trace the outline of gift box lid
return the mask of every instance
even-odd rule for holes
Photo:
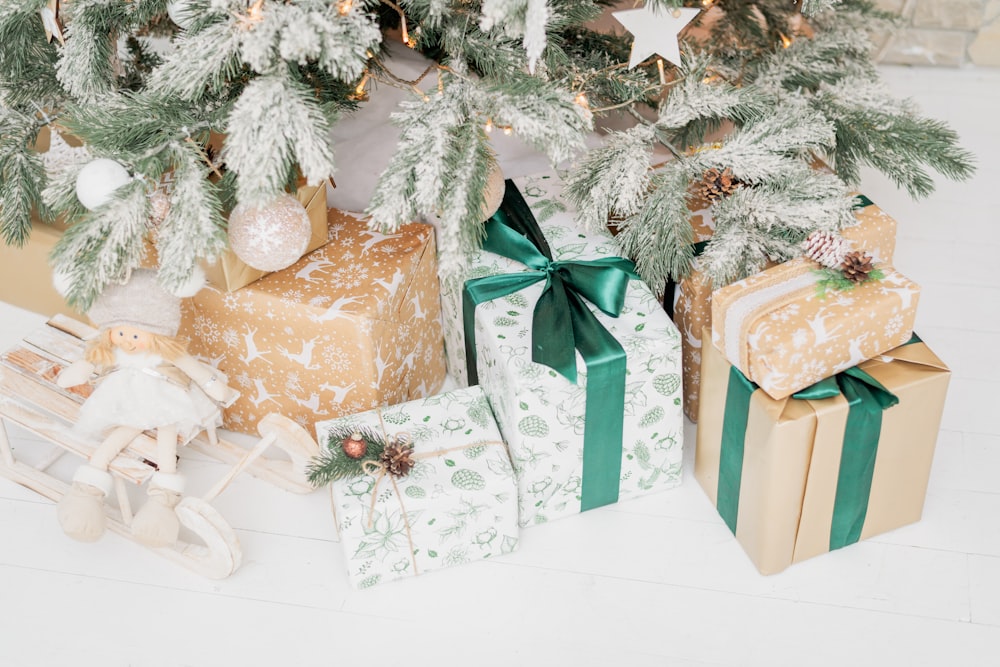
[[[408,290],[402,288],[410,286],[426,251],[434,252],[432,227],[423,223],[411,223],[400,227],[398,231],[388,234],[368,229],[366,217],[361,214],[333,209],[328,211],[329,241],[326,245],[306,255],[288,268],[264,277],[247,288],[276,295],[310,307],[314,318],[321,320],[349,317],[376,320],[394,320],[401,308],[408,301]]]

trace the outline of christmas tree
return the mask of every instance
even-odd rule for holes
[[[267,207],[301,179],[318,184],[338,169],[329,129],[346,114],[363,114],[368,85],[392,85],[413,93],[393,117],[401,132],[396,153],[381,176],[368,209],[373,225],[390,229],[424,214],[440,217],[443,265],[480,242],[484,187],[496,164],[489,129],[510,131],[567,170],[568,193],[587,224],[604,227],[611,218],[623,249],[654,289],[690,271],[693,255],[689,208],[700,196],[710,202],[718,230],[699,260],[717,285],[757,271],[766,261],[792,258],[808,233],[848,225],[861,166],[874,166],[916,197],[933,191],[929,167],[952,179],[969,177],[972,161],[951,130],[886,92],[870,59],[869,31],[885,29],[894,19],[863,0],[648,0],[637,20],[628,7],[615,17],[630,31],[608,34],[593,23],[611,3],[596,0],[142,0],[0,0],[0,234],[9,245],[26,242],[34,212],[46,221],[60,216],[71,225],[51,258],[71,302],[84,309],[111,282],[121,280],[141,262],[155,236],[161,284],[174,289],[187,281],[200,258],[213,258],[226,247],[226,212],[238,204]],[[433,62],[417,81],[394,75],[384,47],[387,39],[400,39]],[[96,175],[107,195],[82,203],[76,184]],[[607,133],[601,147],[587,151],[584,141],[595,128]],[[48,128],[54,148],[41,155],[35,147],[42,128]],[[83,148],[71,149],[62,134],[82,140]],[[820,159],[833,171],[815,168]]]

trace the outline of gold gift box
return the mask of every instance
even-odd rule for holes
[[[683,406],[686,416],[693,421],[697,421],[698,410],[702,345],[701,333],[703,328],[710,328],[712,321],[711,308],[713,288],[711,282],[703,272],[695,268],[689,277],[679,282],[677,298],[674,308],[674,320],[682,334]],[[854,211],[857,223],[840,231],[841,236],[851,241],[855,248],[864,249],[880,263],[891,263],[894,255],[896,232],[896,221],[875,205],[871,204]],[[709,240],[714,232],[714,222],[706,204],[691,214],[695,243]]]
[[[211,286],[184,302],[181,335],[191,340],[190,351],[220,368],[242,395],[224,414],[224,425],[231,430],[254,433],[257,422],[270,412],[280,412],[308,428],[318,421],[428,396],[439,389],[446,375],[433,227],[413,222],[388,235],[369,230],[363,217],[333,209],[327,214],[330,242],[283,270],[268,275],[234,292]]]
[[[751,395],[745,437],[735,536],[761,574],[773,574],[795,563],[830,551],[831,533],[848,404],[842,396],[820,400],[772,399],[759,389]],[[860,535],[862,540],[920,520],[950,374],[946,365],[922,342],[901,346],[859,366],[899,398],[899,404],[883,411],[866,513]],[[694,474],[714,505],[718,505],[720,468],[730,365],[713,345],[707,345],[703,356],[701,397]]]

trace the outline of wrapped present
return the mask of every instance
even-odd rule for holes
[[[699,395],[702,340],[700,336],[703,328],[710,328],[712,320],[711,309],[713,286],[707,276],[696,267],[688,277],[679,282],[673,312],[674,320],[683,335],[682,362],[684,385],[684,413],[693,421],[697,420]],[[858,195],[855,213],[857,223],[840,231],[840,235],[851,242],[854,247],[865,249],[878,264],[892,263],[895,245],[896,221],[862,195]],[[715,231],[710,209],[703,207],[692,214],[696,254],[702,249]]]
[[[21,247],[9,246],[0,240],[0,300],[48,316],[58,313],[79,319],[80,313],[68,305],[63,297],[53,286],[52,271],[48,262],[49,255],[65,231],[65,227],[59,224],[49,225],[35,220],[28,243]]]
[[[902,344],[912,335],[920,289],[917,285],[890,267],[884,266],[879,269],[883,277],[862,282],[847,290],[823,287],[824,275],[815,261],[799,258],[771,268],[715,291],[712,296],[712,342],[728,360],[773,398],[779,399]]]
[[[332,482],[331,489],[335,519],[352,584],[361,588],[453,565],[497,556],[514,551],[518,542],[516,486],[512,467],[488,402],[480,388],[473,387],[316,424],[318,440],[327,452],[312,469],[343,470],[348,452],[356,458],[352,442],[368,441],[354,473]],[[407,444],[413,445],[410,455],[396,453]]]
[[[226,291],[233,291],[250,284],[269,274],[268,272],[251,267],[244,262],[231,250],[227,250],[218,257],[214,263],[203,263],[207,281],[211,284]],[[306,254],[323,246],[328,240],[327,199],[328,182],[318,186],[300,185],[295,195],[298,200],[306,209],[311,224],[311,236],[306,249]]]
[[[487,223],[484,250],[470,258],[471,280],[460,290],[447,286],[443,293],[447,351],[455,375],[482,384],[496,413],[518,478],[521,525],[533,525],[680,483],[683,423],[680,411],[680,336],[647,286],[631,273],[631,262],[618,256],[611,236],[582,233],[558,196],[561,185],[555,177],[541,176],[508,181],[504,204]],[[553,213],[549,219],[537,223],[531,209]]]
[[[920,520],[950,373],[945,365],[927,346],[914,337],[913,341],[783,400],[770,399],[711,346],[705,347],[694,475],[758,569],[766,575],[777,572],[794,563]]]
[[[221,369],[243,394],[224,414],[226,428],[252,434],[261,417],[277,410],[308,428],[317,421],[432,394],[440,388],[446,373],[440,317],[440,305],[433,230],[427,224],[411,223],[388,235],[367,229],[364,217],[331,209],[328,216],[331,242],[283,270],[269,275],[233,293],[210,286],[185,303],[181,334],[191,340],[191,351]]]

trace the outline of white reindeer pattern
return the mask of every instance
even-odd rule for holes
[[[326,311],[318,315],[310,315],[311,320],[318,323],[333,320],[339,318],[349,318],[350,314],[343,311],[346,306],[361,303],[361,301],[358,297],[348,296],[338,298]]]
[[[247,334],[242,334],[245,344],[246,354],[242,356],[242,361],[244,365],[249,365],[253,360],[260,359],[269,364],[273,363],[263,356],[272,352],[269,350],[259,350],[254,337],[258,330],[250,328],[249,324],[245,324]]]
[[[362,250],[361,254],[364,255],[372,248],[376,245],[385,241],[394,239],[403,238],[403,234],[386,235],[376,231],[370,230],[365,230],[359,233],[361,234],[368,235],[369,239],[361,243]]]
[[[312,277],[314,272],[323,272],[336,265],[324,258],[320,258],[311,261],[297,272],[294,277],[295,280],[300,280],[311,283],[316,283],[321,282],[320,279]]]
[[[826,320],[829,316],[820,311],[815,317],[807,319],[806,322],[814,333],[814,345],[820,345],[825,344],[837,338],[836,332],[842,328],[843,324],[842,322],[830,330],[826,330]]]
[[[326,391],[331,392],[335,395],[333,401],[338,404],[343,403],[347,396],[356,386],[356,382],[352,382],[348,385],[342,386],[338,386],[325,383],[320,386],[320,391]]]
[[[280,403],[274,398],[278,394],[271,394],[264,385],[263,380],[256,378],[253,382],[256,389],[257,395],[249,400],[254,404],[254,408],[259,408],[261,404],[268,400],[280,405]]]
[[[297,363],[307,370],[316,370],[320,368],[320,365],[311,363],[314,350],[318,337],[315,337],[307,341],[303,341],[303,348],[301,352],[296,354],[281,346],[278,348],[280,352],[286,359]]]

